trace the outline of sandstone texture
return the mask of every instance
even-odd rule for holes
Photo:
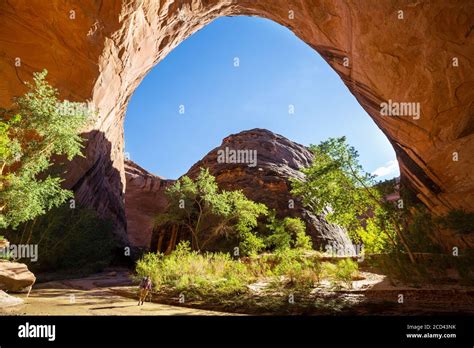
[[[126,187],[125,200],[125,208],[127,224],[128,239],[133,247],[149,248],[154,222],[154,218],[165,209],[167,204],[166,197],[164,193],[165,188],[174,182],[173,180],[167,180],[154,175],[148,172],[133,162],[127,160],[125,163]]]
[[[312,238],[314,248],[324,250],[326,245],[333,244],[349,252],[353,250],[351,242],[345,230],[338,226],[327,222],[323,216],[315,216],[305,209],[297,198],[291,195],[290,179],[303,179],[304,177],[299,170],[310,165],[313,160],[313,155],[303,146],[265,129],[253,129],[226,137],[220,146],[209,152],[204,158],[193,165],[186,175],[192,178],[196,178],[202,168],[208,168],[210,173],[216,177],[216,181],[221,189],[230,190],[241,190],[249,199],[264,204],[271,209],[275,210],[278,218],[291,217],[298,217],[305,221],[308,233]],[[256,167],[251,163],[219,163],[219,154],[225,153],[226,148],[230,151],[256,151]]]
[[[36,278],[33,273],[30,272],[25,264],[14,262],[0,260],[0,290],[4,290],[10,292],[20,292],[28,288],[34,284],[36,280]]]
[[[128,0],[51,0],[6,0],[0,2],[0,107],[10,106],[12,98],[25,91],[24,81],[31,79],[33,72],[48,68],[50,81],[61,91],[61,96],[70,100],[89,102],[97,109],[98,115],[90,129],[84,130],[88,140],[85,159],[76,159],[69,169],[66,185],[74,189],[77,199],[114,219],[118,236],[127,243],[124,196],[126,182],[124,165],[123,120],[130,96],[149,70],[158,63],[175,47],[193,33],[220,16],[251,15],[270,19],[290,29],[298,37],[316,50],[339,75],[352,94],[386,135],[395,149],[401,168],[402,181],[411,186],[421,200],[436,214],[442,214],[453,208],[474,212],[474,181],[472,177],[474,157],[474,63],[474,2],[462,0],[444,1],[381,0],[377,1],[355,0],[162,0],[150,1]],[[380,103],[388,101],[419,103],[421,110],[420,119],[404,116],[381,116]],[[452,233],[438,236],[447,249],[474,245],[473,238],[461,239]],[[452,160],[455,152],[458,160]]]

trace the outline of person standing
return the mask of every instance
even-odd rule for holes
[[[138,306],[143,305],[145,300],[152,288],[152,284],[151,280],[149,276],[144,276],[146,277],[143,277],[141,282],[139,286],[139,297]]]

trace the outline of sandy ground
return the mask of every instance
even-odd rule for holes
[[[135,297],[136,286],[130,279],[128,270],[114,270],[79,279],[65,280],[36,284],[28,297],[24,294],[13,294],[25,301],[22,305],[0,308],[0,315],[115,315],[119,316],[148,315],[238,315],[233,313],[226,313],[219,311],[222,307],[216,306],[189,304],[190,307],[175,306],[176,298],[155,299],[156,302],[147,302],[142,306],[138,306]],[[350,305],[340,314],[367,315],[380,314],[384,315],[443,314],[465,313],[463,314],[474,314],[474,288],[460,286],[456,284],[445,285],[439,284],[414,288],[407,286],[390,284],[385,276],[369,272],[360,272],[361,279],[353,282],[352,288],[338,291],[330,290],[330,284],[323,281],[317,290],[317,297],[325,303],[344,304]],[[256,282],[251,289],[258,294],[260,284]],[[403,303],[398,302],[401,293],[404,297]],[[305,314],[319,314],[313,310]],[[243,308],[240,312],[250,313]]]
[[[22,305],[4,308],[0,308],[0,315],[124,315],[128,316],[137,315],[231,315],[233,314],[189,308],[147,302],[142,306],[137,305],[138,301],[118,295],[113,289],[125,285],[129,285],[128,272],[124,271],[104,273],[81,279],[49,282],[35,285],[28,298],[26,293],[13,295],[24,300]]]

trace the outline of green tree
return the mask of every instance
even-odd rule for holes
[[[395,244],[394,235],[396,235],[401,244],[407,252],[411,261],[415,262],[414,257],[404,237],[401,225],[398,219],[396,208],[392,203],[385,202],[381,193],[375,184],[374,176],[365,172],[359,163],[357,151],[346,143],[346,137],[332,138],[317,145],[311,145],[310,149],[316,158],[310,167],[301,170],[305,175],[305,180],[292,180],[292,193],[303,198],[303,204],[317,214],[325,214],[328,221],[345,227],[354,238],[358,238],[357,231],[362,225],[362,217],[371,218],[371,224],[376,224],[379,230],[383,232],[390,241]]]
[[[54,164],[53,157],[63,156],[69,160],[76,156],[81,155],[82,141],[79,132],[86,124],[88,112],[81,104],[58,100],[58,91],[47,83],[46,79],[47,71],[42,72],[34,74],[33,83],[27,83],[28,90],[26,94],[15,99],[12,109],[0,109],[0,228],[10,227],[15,228],[21,223],[32,219],[59,205],[72,196],[72,192],[61,188],[62,179],[58,176],[52,174],[47,170]]]
[[[273,248],[277,251],[292,248],[308,250],[312,249],[311,238],[306,233],[306,227],[304,223],[301,219],[297,218],[286,217],[283,219],[277,219],[273,211],[269,217],[267,227],[271,234],[266,239],[267,246]]]
[[[391,243],[386,233],[381,233],[380,229],[375,219],[370,218],[366,220],[366,223],[364,227],[361,226],[357,228],[356,232],[358,236],[362,242],[364,246],[364,251],[368,253],[380,253],[385,252],[390,249]]]
[[[205,249],[209,243],[219,237],[237,236],[241,241],[241,246],[246,252],[251,253],[263,247],[263,243],[253,232],[258,223],[258,217],[267,215],[267,209],[264,204],[256,203],[246,198],[242,191],[228,191],[219,189],[214,177],[209,173],[208,169],[201,168],[200,174],[194,181],[185,175],[166,190],[168,205],[166,212],[157,216],[155,222],[157,227],[165,225],[175,225],[186,228],[191,233],[192,248],[198,250]]]

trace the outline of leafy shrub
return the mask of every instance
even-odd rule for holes
[[[278,251],[267,258],[267,262],[273,265],[270,273],[277,278],[274,280],[274,284],[280,282],[282,276],[288,280],[286,286],[300,291],[308,291],[314,287],[320,280],[321,270],[319,261],[315,258],[307,257],[300,249],[284,249]]]
[[[353,279],[358,273],[358,263],[350,259],[342,259],[335,264],[330,262],[322,262],[322,276],[331,280],[334,286],[338,287],[341,283],[351,288]]]
[[[358,271],[358,263],[350,259],[344,259],[339,261],[338,261],[337,265],[336,274],[335,272],[336,279],[342,282],[348,286],[351,286],[353,277],[357,275]]]
[[[205,296],[232,296],[248,292],[248,285],[260,279],[271,280],[272,286],[282,290],[289,290],[301,292],[309,292],[320,280],[321,269],[319,261],[315,258],[309,257],[300,249],[284,249],[272,254],[267,254],[244,258],[244,262],[232,259],[228,253],[206,253],[202,254],[196,251],[192,251],[188,242],[182,241],[170,255],[150,253],[145,255],[137,262],[136,271],[139,278],[147,275],[151,277],[155,290],[170,290],[176,292],[183,292],[189,295],[201,298]]]
[[[249,231],[241,232],[240,237],[241,240],[239,244],[240,251],[242,252],[242,255],[252,256],[256,256],[259,252],[265,248],[265,243],[263,239],[255,234]]]
[[[273,248],[278,251],[279,250],[290,249],[292,237],[290,231],[286,230],[284,220],[280,220],[275,217],[275,212],[269,218],[269,223],[266,225],[271,234],[267,237],[265,242],[268,247]]]
[[[380,253],[389,251],[393,246],[390,242],[388,235],[380,229],[379,224],[375,223],[373,219],[367,219],[365,228],[359,227],[356,232],[360,240],[363,244],[365,252],[370,253]]]
[[[38,245],[38,262],[31,262],[25,261],[33,271],[66,271],[76,273],[86,273],[98,271],[109,265],[112,260],[116,244],[113,234],[113,227],[111,222],[98,216],[94,210],[78,207],[71,209],[66,205],[50,210],[47,214],[20,226],[21,234],[17,231],[5,231],[9,240],[13,244],[29,243]]]
[[[149,253],[137,262],[136,271],[139,277],[147,275],[151,277],[155,289],[159,290],[164,287],[171,288],[179,292],[185,292],[196,296],[217,295],[229,295],[241,293],[246,291],[246,285],[251,281],[252,277],[246,266],[241,262],[231,259],[230,254],[220,253],[209,253],[201,254],[196,251],[192,251],[188,242],[182,241],[170,255],[156,254]]]
[[[311,250],[312,248],[312,243],[311,238],[310,236],[306,234],[305,230],[304,229],[296,232],[296,237],[294,245],[295,248],[305,250]],[[302,222],[301,219],[300,222]]]
[[[299,249],[309,250],[312,249],[312,245],[311,238],[306,233],[306,227],[303,221],[298,218],[287,217],[282,220],[276,218],[274,212],[269,218],[269,223],[267,224],[267,228],[271,233],[266,239],[267,246],[276,250],[281,250],[288,249],[292,247]]]
[[[337,271],[337,266],[334,264],[330,262],[323,262],[321,266],[322,270],[322,273],[323,277],[328,278],[335,278],[335,275]]]

